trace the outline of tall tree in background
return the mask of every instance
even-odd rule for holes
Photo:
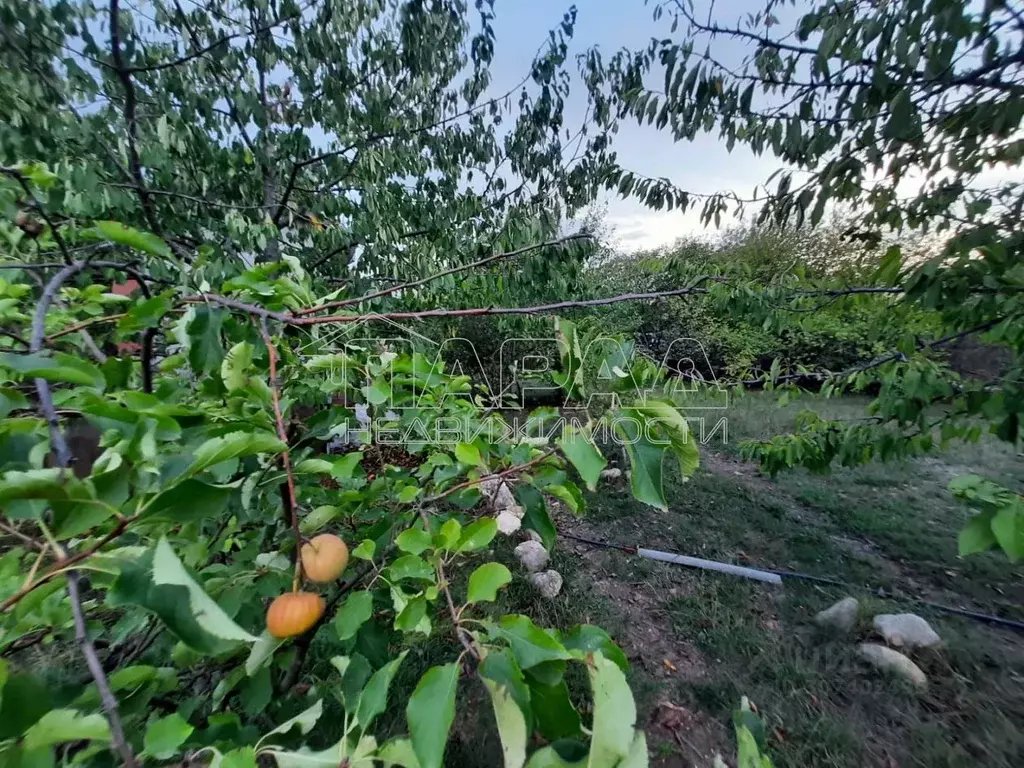
[[[347,279],[361,276],[410,279],[551,236],[562,218],[591,200],[604,151],[564,125],[563,105],[568,86],[565,59],[575,20],[574,10],[544,40],[528,73],[507,92],[490,89],[494,36],[492,3],[480,1],[472,12],[462,0],[319,2],[116,1],[105,7],[63,0],[53,4],[3,3],[0,43],[0,161],[45,161],[63,180],[61,209],[65,215],[122,220],[163,236],[199,280],[231,272],[229,261],[294,257],[315,274]],[[563,251],[527,262],[522,279],[563,291],[578,254]]]
[[[783,225],[817,224],[831,205],[842,205],[857,217],[851,235],[875,243],[915,230],[938,233],[945,245],[926,262],[904,263],[897,244],[886,251],[870,286],[826,286],[832,301],[861,301],[868,294],[891,292],[896,300],[939,313],[947,332],[935,340],[907,336],[895,352],[842,372],[770,372],[770,384],[816,379],[830,392],[882,382],[869,423],[829,423],[808,414],[798,433],[747,447],[772,471],[799,463],[822,471],[838,460],[845,464],[916,454],[957,438],[977,439],[984,420],[1001,439],[1017,442],[1024,408],[1024,295],[1021,158],[1024,153],[1024,8],[1003,0],[975,3],[952,0],[769,2],[735,22],[716,10],[683,0],[652,3],[654,20],[668,31],[642,50],[618,52],[606,62],[596,49],[582,59],[598,123],[609,129],[624,118],[667,131],[680,142],[708,132],[719,136],[728,148],[744,146],[756,154],[770,152],[784,164],[759,195],[747,200],[730,191],[699,197],[677,187],[668,179],[648,179],[619,166],[607,179],[623,195],[637,194],[653,208],[702,206],[704,220],[718,222],[722,214],[753,205],[761,223]],[[960,538],[963,552],[999,545],[1015,559],[1024,557],[1024,515],[1019,497],[977,477],[957,480],[952,489],[982,511]],[[738,310],[777,324],[799,323],[800,314],[821,302],[802,293],[810,286],[791,273],[773,288],[720,282],[715,292]],[[929,353],[975,333],[1008,348],[1014,357],[998,383],[961,381]],[[685,264],[678,264],[679,275],[692,279]]]

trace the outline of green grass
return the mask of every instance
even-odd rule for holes
[[[769,480],[735,459],[735,444],[744,439],[763,437],[790,428],[796,411],[813,406],[832,417],[861,416],[864,400],[821,401],[810,397],[780,408],[769,395],[751,395],[728,410],[730,443],[705,456],[712,471],[702,470],[687,483],[668,481],[669,514],[638,506],[626,492],[590,495],[588,530],[606,539],[728,561],[801,571],[847,582],[850,590],[787,581],[783,589],[668,565],[647,563],[645,578],[663,598],[658,602],[679,645],[691,645],[707,658],[707,674],[699,680],[660,680],[646,698],[667,698],[726,723],[742,695],[750,696],[767,718],[771,756],[779,766],[856,766],[897,764],[901,766],[1024,766],[1024,637],[901,600],[880,599],[856,587],[881,587],[887,591],[1024,619],[1021,571],[995,552],[960,560],[955,536],[969,514],[945,490],[950,477],[973,471],[1020,489],[1024,476],[1020,460],[1011,448],[991,440],[911,462],[868,466],[823,477],[795,471]],[[947,642],[941,650],[913,655],[931,680],[924,694],[868,670],[856,657],[856,643],[870,638],[870,617],[873,613],[913,611],[927,618]],[[848,592],[862,599],[862,623],[851,638],[827,638],[814,631],[812,615]],[[640,576],[634,562],[616,554],[617,564],[604,556],[601,567],[617,578]]]

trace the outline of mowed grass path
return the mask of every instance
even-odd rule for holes
[[[703,450],[703,469],[687,483],[668,478],[669,513],[639,507],[626,490],[591,493],[585,521],[560,520],[568,529],[610,541],[747,564],[799,571],[850,583],[850,590],[789,581],[782,588],[691,570],[582,546],[564,546],[556,564],[568,578],[562,599],[577,618],[607,625],[633,657],[633,680],[659,765],[706,765],[713,750],[729,748],[729,716],[743,694],[749,696],[766,716],[769,753],[779,766],[1024,766],[1024,635],[950,615],[909,601],[913,597],[1024,620],[1024,571],[996,553],[959,559],[955,535],[971,513],[952,499],[945,487],[953,476],[973,471],[1020,490],[1024,484],[1024,464],[1010,447],[993,441],[959,446],[943,454],[898,464],[876,464],[817,477],[798,470],[770,480],[736,457],[737,442],[789,429],[796,411],[810,406],[834,416],[863,415],[863,400],[822,403],[812,398],[780,408],[769,395],[747,396],[729,407],[729,445],[713,444]],[[909,611],[926,617],[946,641],[943,649],[912,655],[931,680],[923,694],[868,669],[856,656],[856,643],[871,639],[871,615]],[[814,630],[813,614],[849,593],[862,600],[861,626],[848,638],[827,638]]]

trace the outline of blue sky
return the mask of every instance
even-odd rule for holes
[[[624,125],[614,141],[621,164],[642,174],[667,177],[684,189],[705,193],[730,190],[747,196],[779,166],[772,156],[757,157],[741,145],[729,153],[715,135],[698,136],[694,142],[675,143],[667,132],[631,124]],[[561,0],[495,0],[496,52],[492,68],[494,93],[501,93],[516,84],[528,70],[533,54],[550,29],[556,26],[572,3]],[[577,21],[571,53],[581,52],[593,44],[599,45],[606,56],[623,47],[634,49],[645,46],[653,36],[669,37],[671,20],[652,21],[652,7],[641,0],[577,0]],[[676,237],[702,231],[698,214],[649,210],[637,202],[612,196],[607,198],[609,222],[614,226],[619,244],[627,249],[671,243]],[[718,0],[714,12],[720,20],[734,22],[755,6],[742,0]],[[583,116],[584,101],[572,99],[567,114],[567,124],[574,132]],[[716,41],[716,56],[736,60],[744,51],[734,44]],[[582,85],[577,82],[574,87],[582,92]]]

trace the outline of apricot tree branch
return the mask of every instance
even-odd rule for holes
[[[421,279],[398,284],[361,296],[327,303],[295,312],[298,317],[326,310],[362,303],[398,292],[415,288],[438,279],[487,265],[500,260],[508,259],[543,248],[560,246],[568,242],[592,238],[589,234],[579,233],[557,239],[535,244],[511,251],[494,254],[471,263],[455,267],[433,274]]]
[[[276,349],[267,327],[266,316],[261,316],[259,322],[260,331],[268,352],[271,394],[277,434],[279,439],[285,446],[281,453],[281,461],[286,477],[286,494],[282,494],[289,509],[291,525],[295,539],[295,568],[293,582],[293,591],[297,591],[302,575],[302,560],[301,556],[302,538],[299,524],[296,488],[288,447],[288,438],[280,405],[279,387]]]
[[[110,727],[112,745],[121,756],[123,765],[129,768],[136,768],[137,764],[133,751],[125,738],[117,703],[95,649],[88,635],[80,591],[78,572],[72,569],[66,572],[68,597],[72,608],[76,640],[85,658],[87,666],[96,684]],[[64,267],[54,275],[46,285],[38,303],[33,320],[30,353],[38,353],[42,347],[45,331],[45,317],[62,284],[85,266],[85,262],[74,262]],[[57,463],[62,473],[67,472],[71,457],[68,445],[60,426],[49,385],[45,379],[37,378],[35,382],[41,409],[49,428],[52,447],[56,455]],[[62,568],[76,561],[74,557],[69,558],[62,549],[58,549]],[[119,535],[127,521],[123,517],[113,536]],[[81,554],[80,560],[89,555],[88,551]]]

